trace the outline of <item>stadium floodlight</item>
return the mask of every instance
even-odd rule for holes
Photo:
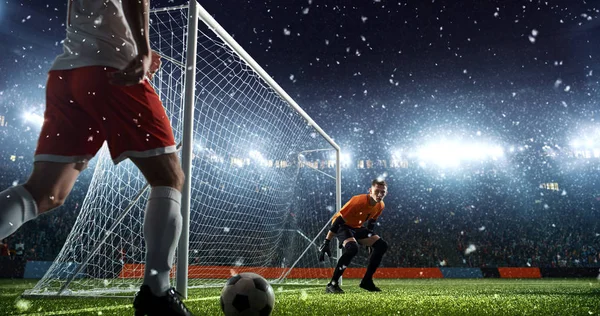
[[[450,168],[459,167],[462,163],[469,162],[481,162],[501,159],[504,155],[504,149],[500,146],[483,143],[464,143],[457,141],[439,141],[441,142],[429,143],[419,148],[416,153],[416,156],[422,166],[432,164],[442,168]]]
[[[403,151],[401,150],[394,150],[391,152],[391,156],[392,160],[398,161],[402,160],[405,156]]]
[[[500,146],[491,146],[488,150],[487,152],[492,159],[497,160],[503,157],[504,157],[504,149]]]
[[[31,123],[37,127],[41,127],[43,124],[44,120],[43,116],[40,115],[36,113],[30,112],[25,112],[23,116],[25,121]]]
[[[304,283],[317,283],[321,268],[332,269],[333,262],[319,262],[315,241],[324,239],[332,214],[341,208],[341,177],[340,148],[226,31],[194,0],[185,5],[151,10],[150,41],[153,50],[162,55],[162,66],[153,78],[152,85],[159,96],[171,121],[176,141],[182,143],[181,157],[186,180],[182,194],[183,229],[177,251],[176,280],[177,290],[185,296],[188,287],[223,286],[232,273],[251,271],[260,274],[269,280]],[[74,226],[63,247],[44,277],[24,295],[51,296],[63,295],[84,296],[122,295],[128,297],[139,288],[144,274],[145,245],[143,235],[143,217],[149,185],[129,159],[115,166],[105,145],[98,155],[93,177]],[[318,162],[330,160],[331,153],[335,153],[335,168],[324,168]],[[259,167],[254,161],[264,162],[266,158],[274,161],[273,166]],[[203,145],[195,148],[194,141]]]
[[[263,154],[256,150],[250,150],[249,153],[249,157],[251,158],[259,164],[257,165],[263,166],[267,166],[269,165],[269,161],[265,158],[264,158]]]
[[[250,150],[249,153],[250,158],[252,158],[258,160],[264,160],[264,158],[260,152],[255,150]]]
[[[587,139],[586,139],[584,143],[586,147],[587,148],[592,149],[590,148],[594,148],[595,144],[594,140],[589,138]]]
[[[350,166],[352,161],[352,155],[346,152],[342,152],[340,155],[340,162],[342,167],[346,168]]]
[[[589,137],[583,137],[575,139],[571,142],[571,146],[575,149],[593,149],[596,145],[596,143],[594,139]]]
[[[590,159],[591,158],[600,158],[600,127],[592,126],[587,126],[581,129],[578,134],[573,137],[569,144],[574,157]]]
[[[339,156],[340,162],[341,167],[342,167],[346,168],[350,166],[352,162],[352,156],[350,153],[346,152],[340,152]],[[335,161],[336,159],[336,153],[332,153],[329,155],[329,159]]]
[[[570,145],[572,145],[570,146],[576,149],[580,148],[582,145],[579,139],[576,139],[572,141]]]
[[[460,163],[461,156],[464,155],[456,148],[458,144],[452,143],[447,143],[444,142],[440,143],[435,143],[426,145],[422,147],[418,150],[417,154],[422,163],[431,163],[440,167],[444,168],[453,167],[457,167]]]
[[[600,147],[600,127],[596,126],[585,126],[578,131],[572,138],[571,143],[570,141],[570,146],[575,149],[592,149]]]

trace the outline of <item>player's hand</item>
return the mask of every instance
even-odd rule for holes
[[[323,243],[319,248],[320,253],[319,257],[319,261],[321,261],[321,262],[325,260],[325,254],[326,254],[330,257],[331,257],[330,242],[331,241],[326,239]]]
[[[144,79],[150,68],[152,61],[151,54],[141,54],[143,55],[138,55],[124,68],[115,72],[109,73],[109,80],[111,84],[117,85],[128,86],[137,84],[141,83]]]
[[[150,81],[153,77],[160,67],[161,63],[161,58],[160,54],[152,50],[151,55],[151,62],[150,67],[146,75]]]

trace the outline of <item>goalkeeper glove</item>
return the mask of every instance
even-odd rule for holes
[[[325,260],[325,254],[326,254],[330,257],[331,257],[330,242],[331,241],[326,239],[323,243],[319,248],[320,253],[319,257],[319,261],[321,261],[321,262]]]

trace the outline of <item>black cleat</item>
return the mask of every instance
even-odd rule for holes
[[[371,292],[381,292],[381,289],[374,285],[373,281],[361,281],[359,287]]]
[[[193,314],[191,313],[180,299],[181,295],[172,288],[167,291],[165,296],[155,296],[147,285],[142,285],[139,292],[135,296],[133,303],[133,306],[135,310],[135,316],[193,316]]]
[[[325,293],[342,294],[345,292],[336,284],[328,283],[326,289]]]

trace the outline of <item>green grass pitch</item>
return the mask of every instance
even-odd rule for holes
[[[596,279],[547,279],[525,280],[497,279],[436,279],[432,280],[375,280],[384,292],[378,293],[370,293],[358,288],[358,280],[344,280],[343,288],[347,293],[339,295],[324,295],[325,280],[321,286],[273,285],[277,300],[272,316],[285,315],[296,316],[307,315],[468,315],[600,315],[600,281]],[[120,298],[20,298],[20,293],[34,285],[36,281],[26,280],[0,280],[0,315],[133,315],[131,304],[132,299]],[[186,304],[197,315],[221,315],[219,301],[220,289],[190,289]]]

